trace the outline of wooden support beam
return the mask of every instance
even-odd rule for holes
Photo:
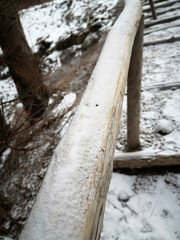
[[[141,83],[142,63],[143,41],[144,19],[142,16],[140,23],[136,36],[133,47],[130,64],[128,76],[127,93],[128,98],[127,105],[127,116],[128,122],[127,133],[128,149],[129,151],[136,150],[138,149],[140,145],[139,138],[139,132],[140,126],[139,128],[140,120],[140,105]]]
[[[132,48],[134,40],[142,14],[141,4],[139,0],[125,0],[126,4],[122,12],[109,33],[98,61],[89,81],[87,88],[74,117],[65,135],[58,146],[51,161],[31,213],[21,234],[18,240],[53,240],[57,239],[62,240],[99,240],[103,223],[104,210],[113,167],[113,159],[117,135],[119,128],[123,99],[127,78]]]
[[[164,19],[158,20],[151,22],[145,24],[145,28],[146,28],[156,25],[165,23],[175,21],[179,19],[180,19],[180,18],[179,14],[178,16],[175,16]]]
[[[150,5],[153,18],[153,19],[157,19],[157,17],[154,5],[153,0],[149,0],[149,3]]]
[[[144,153],[142,152],[135,152],[133,153],[123,153],[122,155],[116,156],[115,156],[113,164],[113,168],[115,169],[119,169],[128,168],[132,169],[147,168],[156,167],[175,166],[180,166],[180,153],[176,154],[162,154],[164,153],[159,154],[155,152]]]

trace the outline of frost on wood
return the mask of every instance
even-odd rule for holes
[[[85,240],[99,239],[101,230],[106,197],[112,173],[114,148],[120,121],[122,103],[133,42],[141,16],[141,8],[139,0],[127,0],[125,8],[110,32],[97,64],[93,72],[86,90],[79,107],[65,136],[60,143],[55,152],[29,218],[21,235],[20,239],[34,240],[38,239],[51,240],[59,239],[63,240],[72,239]]]

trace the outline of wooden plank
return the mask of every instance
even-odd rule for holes
[[[156,29],[155,29],[148,31],[144,32],[144,36],[147,35],[160,31],[172,28],[175,28],[180,26],[180,24],[174,24],[176,25],[164,27]]]
[[[140,145],[139,137],[140,127],[140,109],[141,87],[141,83],[142,63],[143,41],[144,21],[144,17],[142,17],[136,36],[133,47],[132,53],[129,70],[128,76],[127,93],[128,98],[127,99],[127,119],[128,125],[127,130],[127,134],[128,150],[130,151],[134,150],[138,150],[138,149]]]
[[[164,14],[168,13],[179,10],[180,9],[180,5],[179,7],[175,6],[176,7],[169,8],[163,11],[159,12],[157,12],[158,17],[159,16],[162,15],[166,15]]]
[[[143,46],[147,46],[161,44],[172,43],[178,41],[180,41],[180,37],[172,37],[170,38],[165,39],[154,41],[144,42]]]
[[[146,28],[156,25],[165,23],[174,21],[180,19],[180,18],[179,14],[178,16],[169,17],[164,19],[158,20],[151,22],[145,24],[145,28]]]
[[[155,0],[153,1],[155,5],[156,2],[157,3],[168,2],[168,0]],[[144,2],[143,5],[144,6],[149,6],[149,3],[148,2]]]
[[[179,3],[179,0],[174,0],[176,1],[166,2],[168,3],[163,3],[159,2],[161,3],[155,5],[155,7],[156,9],[161,8],[163,8],[171,6],[177,3]],[[143,12],[147,12],[151,11],[151,8],[147,7],[149,8],[143,7]]]
[[[160,12],[161,11],[158,11],[156,12],[157,16],[166,15],[164,14],[169,13],[177,10],[180,9],[180,7],[172,7],[170,8],[169,8]],[[151,14],[145,14],[145,18],[147,21],[147,19],[152,17]]]
[[[176,82],[178,81],[174,82],[166,82],[153,85],[144,87],[142,90],[142,91],[151,90],[156,90],[154,89],[158,90],[156,89],[161,90],[170,90],[170,89],[172,90],[180,88],[180,81]]]
[[[21,240],[35,240],[39,239],[48,240],[53,240],[57,239],[66,240],[99,240],[102,227],[105,204],[113,167],[113,158],[117,135],[119,127],[124,91],[127,79],[129,65],[133,43],[142,14],[141,5],[139,0],[126,0],[126,5],[124,9],[109,33],[101,54],[99,59],[93,72],[86,90],[78,109],[64,137],[57,148],[52,159],[30,215],[24,228],[19,238]]]
[[[132,169],[147,168],[157,167],[174,166],[180,166],[180,153],[170,154],[162,154],[164,153],[159,154],[155,152],[151,152],[144,154],[140,152],[136,152],[134,153],[125,153],[121,155],[117,156],[115,156],[113,166],[114,169],[119,169],[128,168]]]

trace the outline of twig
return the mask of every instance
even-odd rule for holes
[[[127,224],[127,218],[124,214],[122,210],[115,205],[108,199],[106,200],[116,209],[117,209],[122,213],[123,217],[123,218]]]
[[[39,148],[49,142],[50,141],[47,141],[37,146],[30,148],[31,147],[27,148],[29,147],[25,148],[17,148],[14,146],[7,144],[7,148],[8,147],[16,151],[32,151],[38,148]]]

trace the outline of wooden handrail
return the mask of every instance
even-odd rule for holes
[[[141,4],[139,0],[126,0],[124,9],[109,33],[101,54],[89,81],[87,88],[76,113],[64,137],[57,148],[54,154],[29,217],[23,230],[19,238],[21,240],[35,240],[39,239],[48,240],[98,240],[101,234],[105,204],[113,167],[113,158],[117,135],[119,127],[124,93],[127,80],[128,72],[134,40],[137,32],[142,14]]]

